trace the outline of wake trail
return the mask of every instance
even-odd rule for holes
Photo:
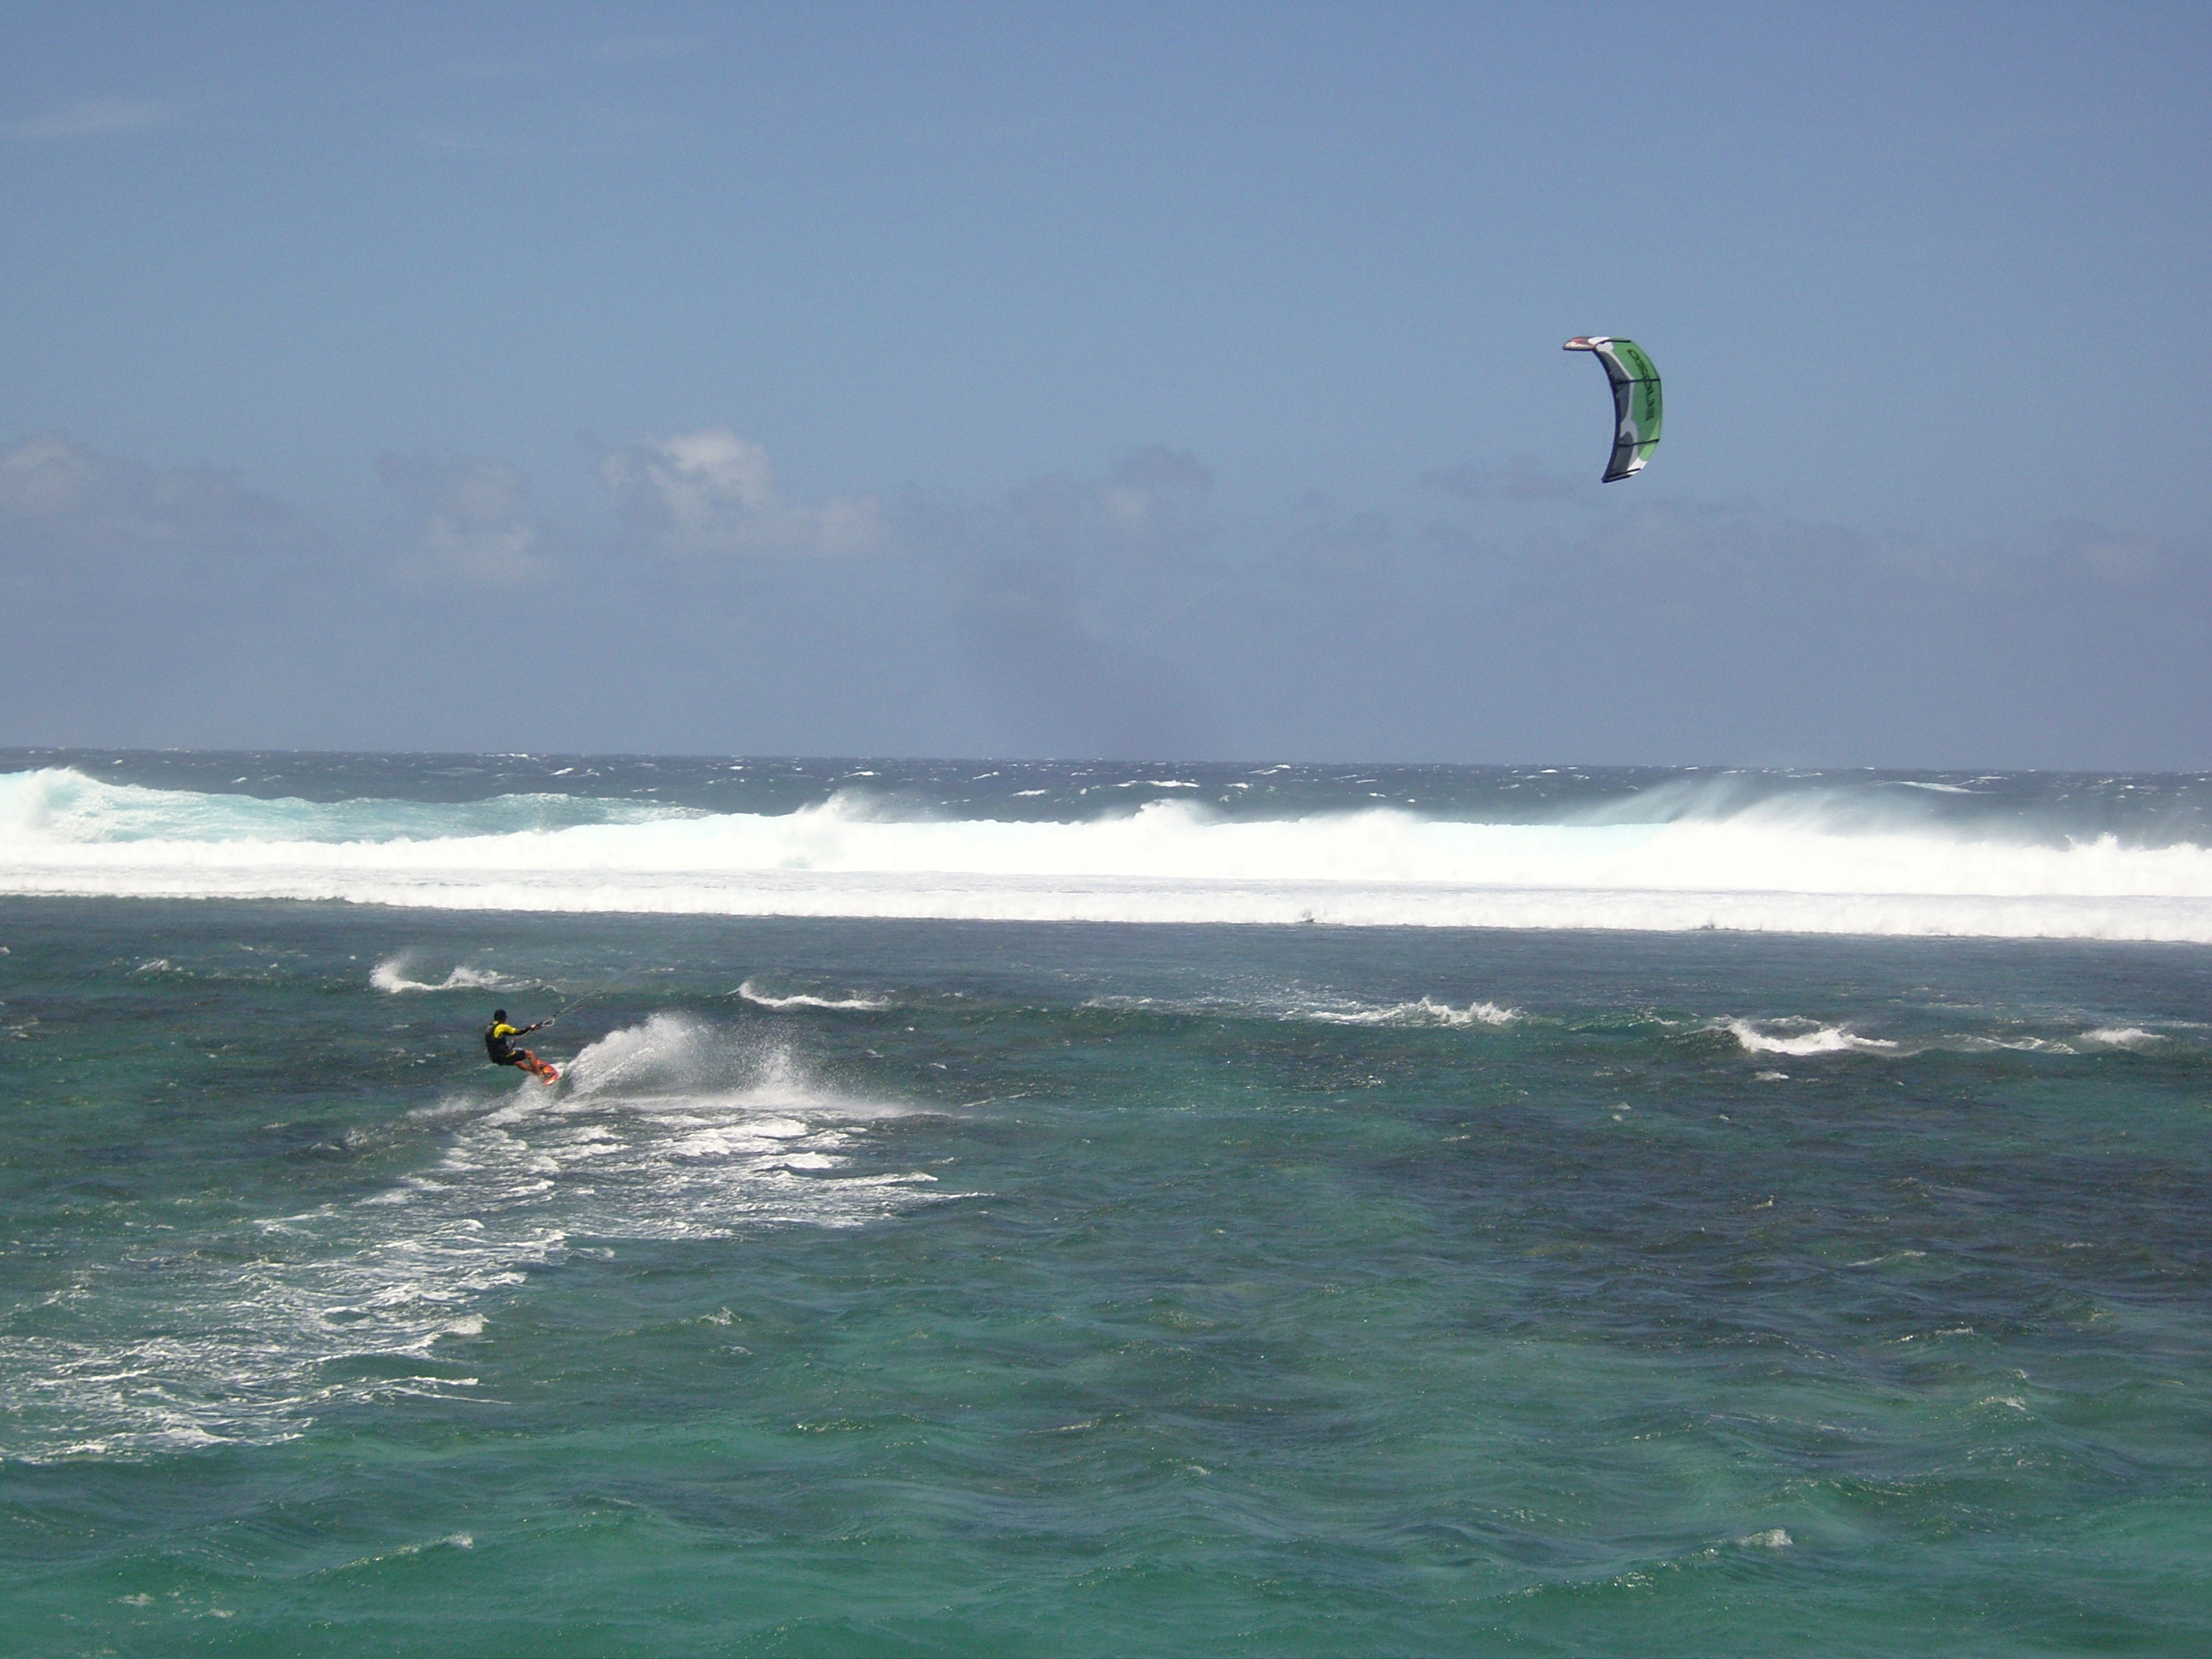
[[[768,1227],[863,1228],[943,1198],[931,1173],[883,1166],[870,1147],[871,1126],[911,1109],[829,1084],[793,1049],[665,1012],[586,1046],[557,1091],[529,1082],[495,1097],[458,1094],[409,1114],[412,1133],[432,1142],[431,1155],[355,1199],[217,1227],[119,1295],[100,1268],[88,1268],[82,1293],[102,1295],[102,1322],[137,1327],[119,1335],[25,1334],[0,1353],[0,1455],[43,1462],[77,1455],[131,1458],[227,1443],[267,1443],[300,1434],[319,1417],[375,1399],[470,1395],[482,1382],[469,1369],[470,1345],[542,1268],[565,1260],[575,1239],[605,1242],[716,1238]]]

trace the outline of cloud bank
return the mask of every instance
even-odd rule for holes
[[[106,454],[62,433],[46,433],[0,450],[0,562],[20,572],[53,572],[75,565],[146,580],[163,578],[216,562],[268,563],[316,554],[325,542],[303,516],[283,501],[246,488],[234,471],[210,467],[159,468],[133,459]]]
[[[1188,452],[1147,446],[1095,472],[1055,471],[974,502],[908,489],[890,505],[859,491],[813,504],[783,494],[764,446],[720,426],[635,441],[595,458],[605,515],[542,514],[523,468],[498,458],[386,454],[376,466],[398,510],[382,536],[330,537],[300,511],[216,467],[156,467],[50,432],[0,448],[0,592],[21,644],[0,660],[0,742],[1134,757],[2188,768],[2212,766],[2212,735],[2175,714],[2211,694],[2212,562],[2205,547],[2075,520],[2002,542],[1868,534],[1747,502],[1700,503],[1651,487],[1567,488],[1525,458],[1407,472],[1399,501],[1349,504],[1316,489],[1272,509],[1224,510],[1213,471]]]

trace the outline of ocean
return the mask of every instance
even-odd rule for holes
[[[1,1649],[33,1654],[2197,1654],[2212,1646],[2212,777],[2007,774],[168,753],[0,750]],[[495,1006],[553,1025],[526,1040],[566,1073],[555,1088],[486,1064],[478,1033]]]

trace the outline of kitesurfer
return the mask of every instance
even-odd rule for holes
[[[558,1072],[551,1066],[538,1060],[532,1051],[516,1048],[513,1039],[540,1029],[548,1022],[538,1022],[520,1029],[509,1024],[507,1010],[495,1010],[491,1024],[485,1028],[483,1036],[489,1060],[495,1064],[513,1066],[530,1072],[549,1086],[558,1080]]]

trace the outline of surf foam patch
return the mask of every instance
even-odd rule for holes
[[[627,802],[579,805],[558,797],[465,804],[353,803],[333,808],[132,788],[52,772],[0,777],[0,893],[157,897],[272,897],[453,909],[1063,921],[1747,931],[2212,942],[2212,851],[2194,844],[2130,846],[2109,835],[2051,844],[1796,804],[1646,822],[1478,823],[1433,819],[1392,806],[1274,819],[1229,818],[1188,799],[1155,800],[1133,813],[1063,822],[897,817],[886,805],[851,794],[781,814],[713,813]]]
[[[857,1168],[872,1124],[912,1109],[900,1102],[866,1097],[823,1081],[787,1044],[726,1030],[695,1018],[663,1012],[588,1045],[568,1066],[563,1087],[549,1096],[516,1091],[511,1105],[484,1118],[480,1139],[464,1134],[455,1146],[475,1181],[494,1168],[556,1186],[579,1170],[592,1189],[563,1207],[568,1230],[621,1237],[720,1237],[749,1225],[860,1226],[933,1199],[936,1178],[921,1171],[866,1171]]]

